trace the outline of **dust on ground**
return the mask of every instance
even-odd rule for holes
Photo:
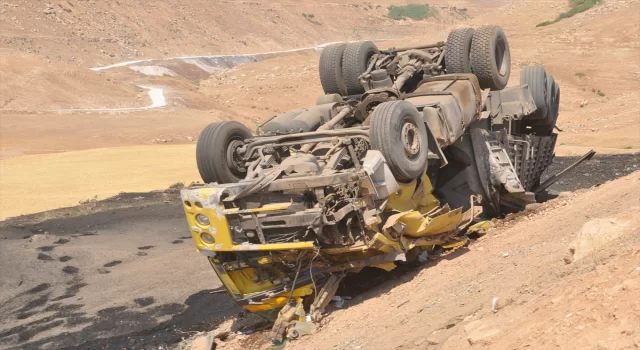
[[[640,6],[635,0],[609,0],[584,13],[540,29],[534,25],[568,9],[564,0],[542,2],[460,1],[458,7],[468,7],[469,18],[452,16],[422,22],[385,20],[387,0],[375,5],[336,1],[318,3],[293,1],[249,2],[223,1],[203,10],[199,2],[73,2],[50,4],[21,1],[3,3],[0,12],[1,51],[35,65],[29,73],[13,60],[2,72],[18,85],[2,94],[0,120],[1,218],[69,206],[88,200],[79,206],[6,220],[0,224],[0,311],[0,348],[160,348],[217,327],[219,348],[253,348],[269,346],[266,333],[240,337],[229,331],[246,318],[228,318],[240,311],[224,292],[205,258],[194,252],[176,193],[117,195],[120,191],[148,191],[198,179],[193,151],[198,132],[210,122],[235,118],[252,126],[283,110],[313,102],[321,91],[317,76],[317,55],[311,52],[291,54],[202,76],[148,77],[124,67],[95,73],[87,68],[126,60],[204,54],[260,52],[310,46],[334,40],[393,39],[380,47],[443,40],[451,27],[501,24],[509,38],[513,62],[511,85],[518,83],[519,68],[528,64],[544,64],[562,88],[559,147],[575,157],[591,147],[622,155],[600,154],[552,187],[556,192],[578,190],[574,195],[565,193],[530,212],[507,218],[497,228],[468,247],[446,255],[422,268],[377,279],[378,286],[360,292],[344,309],[333,312],[317,334],[286,346],[298,348],[435,348],[496,347],[629,348],[639,343],[638,267],[640,263],[637,216],[640,194],[635,150],[640,148],[639,104]],[[117,112],[67,112],[60,108],[147,106],[147,96],[136,84],[164,86],[169,106],[153,111]],[[582,259],[572,260],[595,233],[608,226],[616,229],[602,236],[617,237],[612,243],[596,247]],[[43,83],[31,90],[16,77],[21,72]],[[557,157],[551,173],[576,159]],[[91,200],[96,197],[117,196],[104,202]],[[491,309],[492,298],[498,298],[496,314]]]
[[[15,38],[3,49],[10,53],[16,50],[42,64],[51,60],[50,68],[56,73],[62,65],[85,69],[82,74],[70,74],[70,88],[92,92],[91,82],[108,82],[114,91],[97,90],[106,100],[87,101],[100,106],[131,89],[138,94],[113,105],[148,105],[148,97],[134,85],[164,86],[168,106],[150,111],[111,112],[51,112],[45,106],[57,104],[59,87],[39,100],[36,93],[21,99],[20,111],[0,110],[0,154],[3,176],[21,180],[0,187],[0,194],[15,204],[0,207],[0,218],[68,206],[95,196],[105,198],[121,191],[142,191],[165,188],[175,182],[198,181],[192,149],[200,131],[209,123],[229,119],[241,121],[251,128],[281,111],[313,103],[321,91],[317,75],[318,54],[311,51],[293,53],[206,74],[188,71],[183,67],[169,66],[184,74],[176,76],[147,76],[125,67],[96,72],[87,69],[92,66],[129,60],[203,54],[245,53],[306,47],[333,40],[394,39],[378,42],[380,48],[444,40],[450,28],[494,24],[502,26],[509,39],[512,56],[511,86],[519,83],[519,68],[528,64],[544,64],[562,88],[558,146],[568,148],[601,148],[607,153],[632,152],[640,150],[640,93],[637,88],[640,81],[640,37],[637,25],[640,8],[636,1],[610,0],[586,12],[546,27],[534,26],[567,9],[566,0],[555,0],[546,2],[456,2],[457,7],[466,7],[468,16],[445,15],[425,21],[391,21],[384,17],[387,2],[368,5],[337,1],[319,4],[308,2],[231,3],[221,1],[219,8],[242,13],[243,20],[232,24],[220,16],[190,16],[193,4],[185,2],[175,9],[185,17],[173,16],[175,23],[159,28],[156,22],[144,28],[158,30],[152,34],[130,24],[129,19],[111,14],[127,8],[127,16],[137,15],[144,24],[153,20],[146,11],[167,11],[165,3],[146,8],[138,2],[87,4],[78,4],[68,13],[64,4],[39,8],[34,5],[7,6],[4,16],[15,16],[18,23],[5,23],[7,36]],[[43,38],[34,34],[23,42],[18,40],[27,23],[42,33],[47,31],[56,38],[69,37],[69,50],[59,57],[52,54],[60,51],[58,39],[43,43]],[[127,164],[142,164],[145,184],[142,188],[118,161],[109,155],[119,153]],[[194,43],[211,29],[230,25],[229,31],[221,31],[217,46],[198,47]],[[51,183],[46,201],[27,196],[22,189],[38,182]],[[101,191],[77,180],[81,178],[91,181],[96,163],[106,181],[101,181]],[[248,29],[260,31],[260,35],[248,38],[227,34]],[[299,12],[314,14],[323,25],[314,24]],[[84,35],[67,35],[73,26],[79,27]],[[71,167],[75,170],[67,177],[57,175]],[[77,51],[77,61],[70,61],[66,54]],[[297,25],[300,30],[288,31],[288,23]],[[55,153],[68,153],[64,163]],[[257,26],[249,25],[259,17],[264,22]],[[280,33],[277,40],[265,40],[274,33]],[[93,19],[93,27],[78,18]],[[601,62],[615,62],[603,70]],[[445,6],[445,2],[433,2],[434,6]],[[143,150],[133,146],[149,146]]]
[[[422,267],[398,274],[348,301],[343,309],[333,310],[314,334],[286,344],[284,348],[307,349],[385,349],[389,348],[412,349],[523,348],[632,348],[640,344],[640,302],[637,297],[640,287],[640,222],[637,213],[640,208],[640,171],[600,186],[568,193],[534,208],[498,222],[497,227],[468,246],[440,256]],[[216,339],[216,349],[270,348],[269,332],[264,331],[252,336],[238,336]],[[577,245],[584,249],[579,257],[576,251]]]
[[[76,206],[16,217],[0,222],[0,263],[3,267],[0,277],[0,311],[9,316],[0,322],[0,345],[9,348],[18,347],[100,349],[146,349],[175,344],[196,334],[210,331],[233,344],[243,339],[256,346],[266,346],[268,339],[264,332],[251,337],[237,336],[236,332],[248,324],[247,332],[269,323],[259,318],[257,323],[247,315],[238,317],[240,310],[225,292],[205,258],[194,251],[176,186],[166,191],[123,193],[104,200],[88,200]],[[576,181],[584,177],[580,171],[571,173],[563,180],[575,185],[571,188],[551,187],[554,193],[583,188],[586,193],[607,193],[608,197],[620,195],[610,191],[611,183],[631,191],[623,196],[631,209],[639,182],[631,182],[616,165],[634,161],[628,157],[608,166],[599,165],[597,176],[587,177],[585,181]],[[391,289],[414,278],[422,270],[406,267],[390,274],[373,271],[346,282],[340,293],[346,290],[356,299],[348,302],[349,310],[355,305],[385,294]],[[591,197],[585,198],[565,194],[543,206],[550,211],[576,203],[587,206]],[[539,214],[528,213],[506,219],[507,225],[536,218]],[[538,225],[538,221],[562,222],[562,218],[541,215],[532,225]],[[465,249],[442,257],[443,261],[460,255]],[[487,235],[487,243],[495,235],[502,237],[505,233],[495,231]],[[558,157],[558,163],[570,163],[574,159]],[[340,319],[343,311],[338,311],[328,319]],[[466,261],[467,253],[455,260]]]

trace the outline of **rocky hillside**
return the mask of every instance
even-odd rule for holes
[[[401,24],[386,17],[388,5],[402,3],[407,1],[382,1],[378,3],[347,1],[223,1],[207,2],[191,0],[183,1],[173,0],[158,2],[135,0],[120,1],[116,0],[97,1],[89,0],[40,1],[17,0],[0,3],[0,48],[8,48],[39,55],[52,60],[60,60],[83,66],[100,65],[132,59],[200,54],[255,52],[307,46],[323,42],[357,38],[388,38],[423,32],[428,22],[447,20],[457,17],[468,17],[467,11],[449,10],[438,11],[441,18],[426,21],[401,21]],[[448,6],[446,1],[437,0],[430,2],[436,6]],[[464,6],[469,1],[457,1]]]

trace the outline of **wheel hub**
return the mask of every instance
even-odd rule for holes
[[[412,123],[408,122],[403,125],[401,137],[404,150],[407,156],[412,157],[416,156],[420,151],[420,142],[419,131],[416,125]]]
[[[232,140],[227,148],[226,160],[229,167],[233,172],[238,173],[243,173],[247,171],[242,165],[236,151],[239,147],[243,145],[243,142],[239,140]]]

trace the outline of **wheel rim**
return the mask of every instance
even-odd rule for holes
[[[241,139],[234,139],[230,141],[230,142],[227,148],[226,157],[226,162],[228,167],[235,176],[239,177],[243,176],[246,172],[246,169],[242,165],[240,158],[236,152],[237,148],[244,144]]]
[[[417,157],[420,152],[420,136],[418,127],[412,122],[407,122],[403,125],[402,130],[401,139],[404,151],[408,158],[413,159]]]
[[[494,51],[495,60],[498,72],[501,76],[505,76],[507,69],[507,65],[505,61],[506,47],[504,40],[500,39],[496,43]]]

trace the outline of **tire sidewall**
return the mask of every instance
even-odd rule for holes
[[[494,78],[494,81],[498,89],[502,89],[507,85],[510,75],[511,60],[510,51],[509,45],[505,34],[499,27],[495,27],[492,37],[490,47],[492,67],[492,74]],[[505,67],[505,73],[503,74],[500,73],[500,68],[495,54],[497,46],[501,41],[504,45],[503,52],[503,61],[501,66],[504,65]]]
[[[221,183],[232,183],[237,182],[244,178],[242,172],[235,172],[230,169],[230,163],[227,154],[228,149],[232,141],[237,140],[244,140],[252,137],[251,133],[248,128],[239,122],[233,121],[223,121],[210,124],[200,134],[196,147],[196,154],[197,166],[202,179],[206,183],[216,182]]]
[[[425,124],[419,111],[409,101],[395,101],[391,102],[386,102],[376,107],[371,125],[370,134],[372,146],[380,151],[383,155],[396,179],[401,180],[410,180],[419,177],[426,169],[428,157],[428,136]],[[416,157],[412,159],[405,153],[403,144],[402,135],[403,125],[408,122],[412,122],[417,128],[420,139],[420,151]],[[388,112],[383,115],[380,111]],[[387,108],[391,108],[390,112]]]

